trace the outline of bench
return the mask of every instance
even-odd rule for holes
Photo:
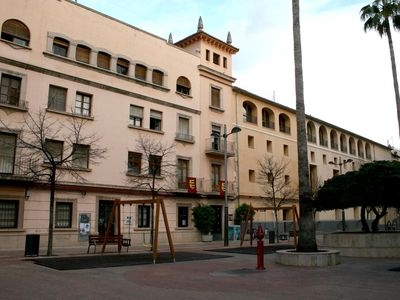
[[[121,247],[126,247],[128,253],[128,250],[131,245],[131,239],[126,239],[125,237],[124,239],[122,235],[111,235],[107,236],[107,240],[105,240],[105,236],[103,235],[89,235],[88,238],[88,245],[87,254],[89,254],[90,248],[92,246],[94,246],[94,253],[96,253],[96,249],[97,245],[103,245],[105,241],[107,245],[110,244],[114,244],[118,245],[118,252],[121,252]]]
[[[289,241],[290,239],[290,237],[294,237],[294,236],[296,232],[296,236],[298,236],[298,232],[297,230],[295,231],[291,230],[288,232],[286,232],[279,234],[279,239],[281,240],[285,240]]]

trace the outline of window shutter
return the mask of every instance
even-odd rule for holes
[[[137,64],[135,68],[135,77],[139,79],[146,80],[146,78],[147,68],[145,66],[138,64]]]
[[[97,58],[97,66],[104,69],[109,69],[110,67],[110,55],[106,53],[102,52],[99,52]]]
[[[157,70],[153,70],[152,75],[152,81],[154,84],[161,85],[163,84],[163,72]]]
[[[91,52],[90,48],[87,47],[82,45],[78,45],[76,49],[76,60],[87,63],[91,62],[90,61],[90,52]]]
[[[8,20],[3,24],[2,31],[3,32],[12,36],[14,36],[24,40],[29,41],[30,39],[30,34],[28,28],[22,23],[17,20]]]

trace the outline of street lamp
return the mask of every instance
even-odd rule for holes
[[[211,135],[217,137],[223,137],[224,139],[224,177],[225,175],[224,182],[224,246],[229,246],[228,227],[228,215],[229,217],[228,210],[228,185],[227,164],[227,137],[233,133],[237,133],[241,131],[240,127],[236,126],[231,129],[230,133],[227,133],[227,129],[225,123],[224,125],[224,130],[222,136],[220,134],[216,133],[212,133]]]
[[[341,175],[343,174],[342,170],[342,166],[352,162],[354,161],[351,159],[347,159],[343,161],[342,160],[340,156],[339,158],[339,163],[333,162],[334,161],[330,161],[327,163],[337,166],[339,166],[339,175]],[[346,231],[345,211],[343,208],[342,210],[342,230],[343,232]]]

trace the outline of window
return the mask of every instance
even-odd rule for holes
[[[206,49],[206,60],[209,61],[210,59],[210,50]]]
[[[187,95],[190,95],[190,91],[191,87],[190,81],[185,77],[181,76],[177,79],[176,90],[179,94],[180,93]]]
[[[76,144],[74,144],[73,147],[72,162],[72,166],[74,167],[87,169],[89,166],[89,151],[90,149],[88,145]]]
[[[46,139],[45,144],[45,150],[44,148],[45,156],[44,161],[52,163],[56,162],[60,162],[62,159],[63,146],[63,142],[54,140]]]
[[[220,89],[215,87],[211,87],[211,106],[213,107],[220,108],[221,106],[221,91]]]
[[[322,157],[323,161],[323,165],[324,163],[326,166],[327,162],[327,157],[324,153]]]
[[[141,228],[146,228],[150,227],[150,213],[151,207],[148,205],[139,205],[138,208],[138,219],[137,217],[138,223],[138,227]]]
[[[272,141],[268,140],[267,139],[266,144],[267,152],[272,153]]]
[[[218,125],[212,125],[211,133],[212,139],[212,149],[215,150],[219,151],[222,149],[221,140],[221,127]]]
[[[139,64],[138,63],[135,67],[135,78],[143,80],[146,80],[147,67],[143,65]]]
[[[162,113],[158,111],[152,110],[150,110],[150,129],[158,131],[161,131],[162,127]]]
[[[341,152],[347,153],[347,140],[345,135],[343,134],[341,134],[340,137],[340,148]]]
[[[319,142],[321,146],[325,146],[326,147],[328,146],[328,142],[327,131],[325,127],[323,126],[322,125],[319,129]]]
[[[127,60],[120,58],[118,58],[117,61],[117,73],[125,75],[128,75],[130,62]]]
[[[108,54],[104,52],[98,52],[97,59],[97,66],[100,68],[106,69],[110,69],[110,64],[111,56]]]
[[[338,139],[337,134],[335,130],[331,130],[330,135],[330,140],[331,148],[337,150],[338,150]]]
[[[162,157],[157,155],[149,155],[148,166],[149,164],[149,175],[161,176],[161,171]]]
[[[142,127],[143,113],[143,107],[136,106],[134,105],[130,105],[130,125],[132,125],[138,127]]]
[[[0,133],[0,173],[7,174],[13,174],[14,172],[15,151],[16,147],[17,136],[14,134],[4,133]]]
[[[141,153],[133,152],[128,152],[128,172],[134,174],[141,174],[141,167],[142,155]]]
[[[178,118],[178,126],[177,139],[187,141],[192,141],[193,139],[193,138],[190,134],[190,120],[188,117],[180,116]]]
[[[227,58],[225,57],[223,57],[223,67],[226,68],[227,68]]]
[[[0,200],[0,229],[17,228],[18,224],[19,200]]]
[[[249,182],[255,182],[255,170],[249,170]]]
[[[250,102],[247,101],[243,103],[243,111],[244,115],[243,116],[243,121],[252,123],[257,124],[257,110],[254,104]]]
[[[310,153],[310,158],[311,162],[315,162],[315,153],[316,152],[312,151]]]
[[[163,84],[163,79],[164,73],[158,70],[153,70],[152,75],[152,83],[155,84],[162,86]]]
[[[75,114],[76,114],[84,116],[90,116],[91,112],[91,95],[85,94],[79,92],[78,91],[76,95],[75,108]]]
[[[307,141],[312,143],[316,143],[316,131],[314,123],[309,121],[307,124]]]
[[[77,45],[76,50],[76,60],[81,62],[88,63],[89,65],[90,61],[90,56],[91,50],[89,47],[82,45]]]
[[[288,116],[284,114],[280,114],[279,117],[279,131],[285,133],[290,134],[290,125],[289,118]]]
[[[289,146],[287,145],[283,145],[283,152],[284,156],[289,156]]]
[[[248,136],[248,148],[254,148],[254,136]]]
[[[5,74],[2,74],[1,80],[1,84],[0,103],[3,104],[18,106],[19,104],[20,93],[21,85],[21,78]]]
[[[72,228],[72,223],[73,203],[71,202],[58,202],[57,200],[55,207],[55,228]]]
[[[220,188],[219,188],[221,177],[221,165],[217,164],[212,164],[211,167],[211,188],[213,192],[219,192]]]
[[[54,54],[59,55],[67,58],[69,46],[69,41],[66,40],[62,38],[56,37],[55,37],[53,41],[53,48],[52,50]]]
[[[64,111],[66,110],[66,106],[67,90],[66,88],[50,85],[49,87],[48,104],[48,108],[51,109],[59,111]]]
[[[220,65],[220,55],[216,53],[213,53],[213,63],[217,65]]]
[[[267,128],[274,129],[274,123],[273,118],[274,120],[274,115],[272,111],[266,108],[263,108],[262,111],[262,126]]]
[[[288,175],[284,175],[284,182],[286,185],[290,184],[290,176]]]
[[[19,21],[14,19],[10,19],[10,20],[5,21],[2,26],[1,37],[3,39],[24,46],[29,46],[30,37],[30,33],[28,28],[26,25]]]
[[[177,174],[178,188],[181,189],[185,189],[187,188],[186,184],[186,180],[189,174],[189,160],[185,159],[178,159],[177,164]]]
[[[183,227],[185,228],[189,226],[189,207],[185,206],[178,206],[178,227]]]

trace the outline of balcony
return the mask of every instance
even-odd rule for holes
[[[20,110],[27,110],[28,108],[28,101],[24,101],[16,99],[1,99],[0,97],[0,106],[5,107],[12,108]]]
[[[224,157],[224,139],[222,138],[218,138],[212,137],[214,138],[210,138],[206,139],[206,147],[205,152],[207,155],[220,156]],[[234,147],[236,143],[227,141],[227,157],[231,157],[235,156],[235,151]]]
[[[194,136],[192,135],[187,134],[179,132],[176,132],[175,140],[183,142],[192,143],[194,143]]]
[[[275,129],[275,125],[274,122],[265,120],[262,121],[262,126],[266,128]]]
[[[201,178],[196,178],[196,188],[197,194],[204,194],[219,195],[220,193],[220,187],[219,182],[215,182],[214,180]],[[179,181],[178,179],[177,186],[177,190],[183,191],[184,189],[185,193],[188,189],[186,181]],[[228,182],[228,187],[229,195],[233,195],[234,191],[234,182]]]
[[[0,179],[15,179],[18,177],[22,179],[27,179],[32,169],[36,165],[29,159],[18,157],[14,158],[9,156],[0,155]]]

